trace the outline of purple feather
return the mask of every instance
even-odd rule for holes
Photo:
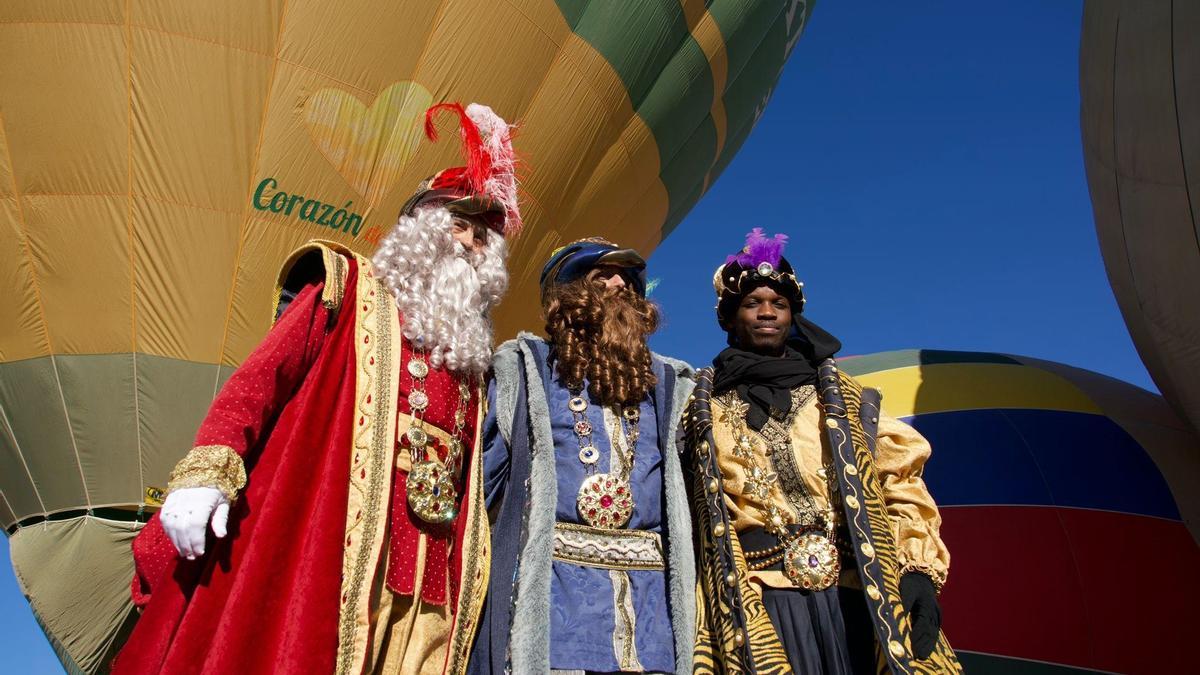
[[[777,234],[768,239],[761,228],[755,228],[747,235],[745,247],[738,254],[727,256],[726,264],[736,262],[744,268],[754,268],[763,262],[769,263],[774,267],[778,267],[785,246],[788,240],[788,236],[783,234]]]

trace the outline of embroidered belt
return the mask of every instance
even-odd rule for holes
[[[763,528],[755,527],[738,533],[739,541],[743,549],[743,554],[747,561],[748,568],[755,571],[783,571],[785,566],[783,552],[787,544]],[[839,528],[835,544],[842,560],[854,561],[853,550],[846,541],[845,533]],[[791,534],[798,534],[802,528],[790,524],[787,528]]]
[[[553,559],[583,566],[615,570],[636,571],[664,571],[665,565],[660,535],[651,531],[602,529],[583,525],[559,522],[555,524]]]

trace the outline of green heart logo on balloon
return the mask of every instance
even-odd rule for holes
[[[369,209],[375,207],[390,189],[408,159],[420,143],[423,133],[423,113],[432,104],[432,94],[419,84],[407,81],[392,83],[382,91],[368,107],[355,96],[339,89],[322,89],[310,96],[305,105],[305,119],[310,136],[317,147],[339,173],[365,200]]]

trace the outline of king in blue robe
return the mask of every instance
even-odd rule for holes
[[[695,570],[689,512],[678,450],[679,419],[694,385],[693,371],[687,364],[651,353],[644,341],[657,325],[657,310],[645,298],[645,261],[635,252],[599,239],[577,241],[556,251],[545,266],[541,281],[549,342],[527,333],[497,349],[484,430],[484,487],[492,525],[492,561],[487,598],[469,668],[472,673],[593,672],[691,672],[695,626]]]

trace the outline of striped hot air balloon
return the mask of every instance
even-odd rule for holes
[[[563,241],[599,234],[650,254],[719,175],[751,131],[812,11],[812,0],[507,1],[347,0],[190,1],[65,0],[5,2],[0,8],[0,488],[0,520],[9,535],[14,566],[35,611],[67,667],[94,672],[119,643],[118,628],[130,619],[128,542],[183,452],[217,388],[268,329],[275,271],[289,251],[310,238],[332,239],[368,255],[420,179],[458,162],[457,144],[421,142],[420,115],[432,102],[478,100],[518,124],[526,232],[513,249],[510,300],[497,315],[500,337],[536,324],[536,280],[541,261]]]
[[[866,385],[883,389],[883,410],[909,422],[930,440],[934,453],[924,476],[942,511],[944,538],[952,554],[951,577],[942,595],[945,629],[969,674],[1024,673],[1058,675],[1099,671],[1154,674],[1192,672],[1194,660],[1186,646],[1198,627],[1193,608],[1200,600],[1200,545],[1200,454],[1188,427],[1160,396],[1106,376],[1055,363],[1000,354],[913,350],[842,359],[842,367]]]

